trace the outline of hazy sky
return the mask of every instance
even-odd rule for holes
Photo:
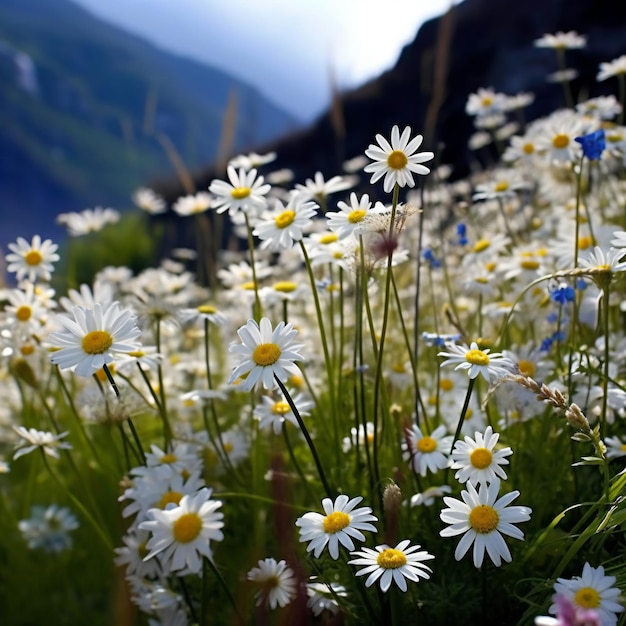
[[[323,111],[329,100],[329,73],[332,66],[339,88],[354,87],[392,67],[403,45],[413,40],[421,23],[446,11],[452,0],[73,0],[99,16],[168,49],[213,65],[255,86],[276,103],[303,120],[310,120]]]

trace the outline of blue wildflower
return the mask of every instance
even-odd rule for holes
[[[550,298],[552,301],[563,305],[569,302],[573,302],[575,299],[575,292],[574,288],[566,283],[562,283],[550,292]]]
[[[433,269],[441,267],[441,263],[435,256],[431,249],[426,249],[423,253],[424,260],[428,262]]]
[[[468,241],[467,236],[467,226],[463,223],[459,223],[456,228],[457,233],[458,237],[458,245],[462,246],[467,245]]]
[[[600,129],[588,134],[574,138],[582,147],[584,156],[591,160],[599,160],[606,146],[606,141],[604,129]]]

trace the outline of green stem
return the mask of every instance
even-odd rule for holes
[[[274,375],[276,381],[289,405],[304,436],[312,455],[322,483],[327,496],[332,499],[333,495],[334,495],[328,483],[321,463],[314,444],[299,412],[285,385],[280,381],[278,377]]]
[[[255,300],[253,311],[253,314],[255,321],[259,322],[262,315],[262,306],[259,295],[258,288],[258,282],[256,272],[254,253],[254,243],[251,226],[249,220],[248,214],[244,211],[245,220],[247,233],[248,245],[250,256],[251,271],[252,271]]]

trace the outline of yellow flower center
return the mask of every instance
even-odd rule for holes
[[[484,366],[488,366],[490,362],[489,356],[484,352],[482,350],[472,349],[465,354],[465,358],[468,363],[475,365]]]
[[[292,386],[298,389],[302,387],[304,383],[304,379],[301,377],[297,375],[292,375],[289,377],[289,381]]]
[[[262,344],[259,344],[255,349],[252,355],[252,360],[258,365],[263,367],[272,365],[278,361],[282,353],[279,347],[274,343],[266,343]]]
[[[291,408],[288,403],[283,401],[280,401],[275,403],[272,407],[272,413],[279,415],[284,415],[290,412]]]
[[[402,551],[391,548],[389,548],[380,552],[377,558],[377,564],[384,569],[396,569],[405,565],[407,561],[405,555]]]
[[[497,264],[494,262],[490,262],[485,264],[485,269],[489,272],[494,272],[497,267]]]
[[[503,192],[509,189],[509,183],[505,181],[501,181],[496,184],[494,188],[496,192]]]
[[[497,528],[499,521],[499,516],[493,507],[486,505],[478,505],[472,509],[469,515],[469,524],[477,533],[488,534]]]
[[[520,267],[525,270],[536,270],[539,268],[540,264],[538,261],[531,259],[525,259],[520,262]]]
[[[407,157],[403,151],[399,150],[394,150],[388,155],[387,160],[387,164],[391,169],[400,170],[407,166],[408,161]]]
[[[534,153],[535,149],[534,144],[530,143],[525,143],[522,148],[522,150],[525,154],[529,155]]]
[[[484,469],[490,466],[493,457],[491,451],[486,448],[482,447],[480,448],[475,448],[470,455],[470,461],[472,465],[478,469]]]
[[[146,557],[149,553],[148,549],[147,548],[147,541],[144,541],[137,546],[137,552],[138,554],[142,559]]]
[[[481,99],[481,103],[483,107],[488,107],[492,105],[494,101],[493,97],[489,96],[485,96]]]
[[[24,257],[24,259],[28,265],[32,266],[36,266],[40,264],[43,260],[43,256],[40,251],[36,250],[30,250]]]
[[[28,306],[24,305],[19,307],[16,311],[16,317],[19,321],[24,322],[28,321],[32,315],[32,309]]]
[[[353,224],[361,222],[366,215],[366,211],[361,209],[357,209],[350,212],[347,217],[348,222]]]
[[[159,508],[164,509],[168,504],[172,504],[179,505],[180,501],[182,498],[183,494],[178,492],[173,491],[169,491],[164,493],[160,499],[159,504]]]
[[[223,447],[225,452],[228,453],[232,452],[234,446],[232,442],[224,442]]]
[[[290,281],[279,281],[273,285],[273,289],[278,292],[289,293],[295,291],[297,288],[297,283]]]
[[[594,609],[600,606],[601,600],[599,593],[594,589],[590,587],[583,587],[576,592],[574,598],[575,604],[584,608]]]
[[[392,366],[392,370],[396,373],[401,374],[406,373],[406,368],[404,364],[402,363],[397,363],[393,365]]]
[[[326,516],[323,521],[324,533],[333,534],[347,527],[350,523],[351,519],[349,515],[344,512],[336,511]]]
[[[142,350],[135,350],[137,351],[132,351],[127,353],[129,357],[139,358],[144,357],[146,353]]]
[[[237,200],[241,200],[249,196],[251,192],[251,189],[247,187],[236,187],[231,192],[231,196]]]
[[[439,385],[441,390],[444,391],[448,392],[453,390],[454,386],[454,382],[451,380],[446,378],[442,378],[440,381]]]
[[[326,245],[338,241],[338,235],[335,233],[327,233],[322,235],[319,239],[319,243],[323,245]]]
[[[296,215],[295,211],[291,210],[285,210],[275,217],[275,224],[277,228],[282,229],[286,228],[293,223]]]
[[[593,237],[588,235],[589,236],[583,236],[579,237],[579,248],[580,250],[584,250],[590,247],[594,244],[594,240]]]
[[[437,449],[437,441],[431,437],[427,436],[420,439],[417,443],[417,447],[420,453],[430,453]]]
[[[32,345],[26,344],[28,345],[25,345],[21,346],[20,351],[23,356],[28,356],[34,353],[35,349],[36,348]]]
[[[255,285],[254,281],[249,281],[244,283],[243,283],[240,285],[241,289],[246,290],[254,290],[255,286]]]
[[[217,313],[217,309],[213,306],[208,304],[204,304],[206,305],[201,305],[197,307],[197,311],[202,314],[208,314],[208,315]]]
[[[181,516],[173,525],[173,536],[176,541],[180,543],[189,543],[196,539],[202,530],[202,519],[195,513],[188,513]]]
[[[570,140],[568,136],[564,134],[557,134],[552,141],[554,148],[558,149],[562,149],[566,148],[569,144]]]
[[[489,239],[479,239],[475,244],[473,250],[475,253],[479,253],[485,250],[490,247],[491,243]]]
[[[434,395],[430,395],[427,400],[428,405],[432,406],[436,406],[437,404],[437,397]]]
[[[110,348],[113,343],[113,337],[106,331],[95,330],[88,333],[82,338],[82,349],[88,354],[103,354]]]
[[[171,453],[166,453],[161,457],[160,462],[166,464],[171,464],[176,463],[178,459],[176,455]]]
[[[532,361],[521,359],[518,364],[518,367],[522,375],[528,377],[534,377],[536,370],[536,365]]]

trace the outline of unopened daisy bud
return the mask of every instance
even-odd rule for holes
[[[386,486],[383,492],[383,506],[385,513],[385,541],[389,544],[395,544],[397,540],[397,532],[399,519],[399,515],[403,499],[402,492],[398,485],[392,482]]]
[[[26,359],[19,357],[15,357],[10,361],[9,368],[12,375],[24,382],[31,387],[36,388],[37,386],[37,380],[34,371]]]

